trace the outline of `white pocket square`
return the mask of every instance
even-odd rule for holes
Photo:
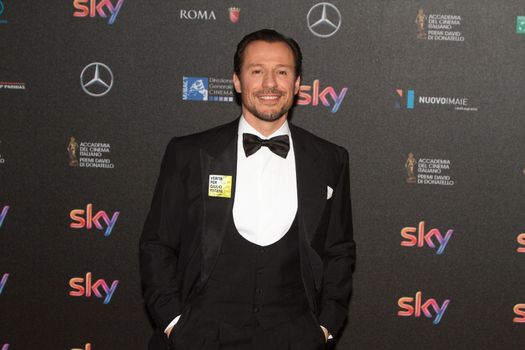
[[[333,189],[329,186],[327,186],[327,200],[331,198],[332,198],[333,193]]]

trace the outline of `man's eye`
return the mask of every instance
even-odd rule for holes
[[[260,74],[262,71],[258,69],[254,70],[252,70],[252,74]]]
[[[286,71],[279,71],[278,74],[280,75],[284,75],[285,76],[289,73]]]

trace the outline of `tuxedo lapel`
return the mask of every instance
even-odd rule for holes
[[[318,153],[313,152],[312,146],[307,143],[310,136],[290,123],[290,128],[292,136],[296,165],[298,203],[299,229],[302,235],[307,238],[308,242],[311,242],[313,238],[326,202],[326,195],[327,189],[320,170],[321,166],[318,161]]]
[[[204,223],[202,241],[203,264],[201,270],[201,282],[205,283],[209,276],[218,256],[224,236],[227,224],[232,212],[235,190],[237,159],[237,141],[238,119],[218,129],[214,138],[210,141],[208,145],[202,149],[200,155],[201,161],[202,191],[202,195],[204,199],[203,208]],[[232,184],[230,198],[222,197],[209,196],[209,182],[210,175],[214,175],[231,176]]]

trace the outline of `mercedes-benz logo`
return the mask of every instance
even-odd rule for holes
[[[112,87],[113,83],[113,75],[111,69],[107,65],[98,62],[94,62],[87,65],[82,71],[80,76],[80,80],[81,86],[84,92],[91,96],[98,97],[104,96],[109,92]]]
[[[336,33],[340,27],[341,23],[341,14],[337,8],[337,7],[330,3],[326,2],[322,2],[313,6],[309,11],[307,15],[307,24],[310,31],[316,36],[324,38],[329,37]]]

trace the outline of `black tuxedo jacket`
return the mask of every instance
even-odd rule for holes
[[[191,297],[205,286],[219,254],[227,223],[232,211],[236,178],[238,118],[233,122],[196,134],[172,139],[167,147],[162,163],[151,206],[140,241],[140,267],[145,302],[160,334],[175,317],[181,314],[191,302]],[[345,149],[322,139],[290,123],[290,129],[295,152],[298,199],[298,219],[302,278],[310,306],[322,325],[326,327],[334,336],[340,331],[347,316],[348,302],[352,287],[352,269],[355,259],[355,245],[353,240],[348,161],[348,154]],[[232,175],[233,186],[230,198],[208,196],[209,175]],[[333,189],[333,195],[328,199],[327,186]]]

